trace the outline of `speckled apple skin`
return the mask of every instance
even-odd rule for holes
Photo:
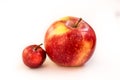
[[[54,62],[59,65],[66,66],[80,66],[86,63],[91,57],[95,49],[96,41],[96,36],[95,32],[91,26],[82,19],[77,26],[78,27],[74,27],[75,24],[79,19],[80,18],[69,16],[62,18],[59,20],[53,23],[48,29],[46,33],[44,42],[45,44],[45,48],[48,55],[50,59]]]
[[[46,53],[40,46],[36,45],[31,45],[27,46],[23,51],[22,56],[23,61],[25,65],[31,68],[37,68],[41,66],[45,60],[46,58]],[[36,49],[36,50],[35,51],[35,49]]]

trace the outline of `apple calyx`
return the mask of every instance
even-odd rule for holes
[[[42,43],[38,45],[34,48],[34,52],[35,51],[42,45],[44,44]]]
[[[79,20],[74,24],[73,28],[77,28],[78,26],[78,25],[82,19],[83,18],[79,18]]]

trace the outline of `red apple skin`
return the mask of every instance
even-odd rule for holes
[[[50,59],[54,62],[59,65],[66,66],[81,66],[85,64],[91,57],[95,49],[96,41],[96,36],[95,32],[91,26],[86,22],[82,19],[80,20],[79,18],[70,16],[68,16],[63,18],[62,18],[59,20],[53,23],[48,29],[46,33],[44,42],[45,44],[45,48],[48,55]]]
[[[23,61],[25,65],[31,68],[36,68],[42,65],[46,58],[46,52],[39,46],[41,45],[31,45],[27,46],[23,51],[22,56]]]

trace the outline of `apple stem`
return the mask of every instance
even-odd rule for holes
[[[82,19],[83,18],[79,18],[79,20],[75,23],[76,24],[72,27],[77,28],[78,25]]]
[[[37,45],[38,46],[34,48],[35,51],[42,45],[44,44],[42,42],[41,44]]]
[[[42,43],[37,46],[39,46],[43,45],[43,43]]]

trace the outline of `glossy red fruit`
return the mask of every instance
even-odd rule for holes
[[[45,48],[48,55],[50,59],[54,62],[59,65],[66,66],[80,66],[86,63],[91,57],[95,49],[96,41],[96,36],[95,32],[91,26],[86,22],[83,19],[75,17],[69,16],[62,18],[59,20],[54,22],[48,29],[46,33],[44,42],[45,44]]]
[[[46,53],[40,46],[42,45],[29,45],[31,46],[27,46],[23,51],[22,56],[23,61],[25,65],[31,68],[36,68],[42,65],[46,58]]]

